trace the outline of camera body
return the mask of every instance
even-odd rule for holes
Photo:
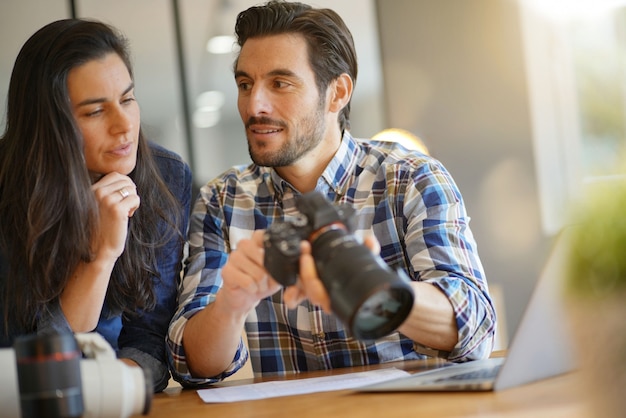
[[[117,358],[111,346],[97,333],[69,334],[32,335],[17,338],[13,348],[0,348],[0,367],[3,371],[0,377],[0,417],[55,417],[66,416],[124,418],[137,414],[149,414],[153,393],[151,376],[139,367],[130,366]]]
[[[275,222],[267,228],[264,239],[265,254],[264,265],[272,277],[283,286],[290,286],[296,283],[299,270],[300,244],[301,240],[308,240],[311,244],[317,272],[330,297],[332,310],[346,325],[353,337],[362,340],[378,339],[392,332],[406,319],[413,305],[414,295],[407,276],[401,269],[395,272],[379,257],[358,241],[353,234],[354,209],[346,205],[333,205],[320,192],[314,191],[300,196],[295,203],[301,215],[288,222]]]
[[[299,272],[300,242],[305,239],[313,242],[316,236],[331,230],[342,230],[348,234],[352,234],[354,229],[352,224],[354,209],[346,205],[333,205],[317,192],[311,192],[300,197],[296,203],[300,213],[294,220],[286,222],[275,222],[269,226],[264,237],[265,251],[264,265],[275,280],[285,287],[293,285],[297,282]]]

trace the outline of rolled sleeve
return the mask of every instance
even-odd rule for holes
[[[411,265],[414,279],[428,282],[439,288],[448,298],[454,310],[458,332],[458,342],[452,351],[446,355],[448,360],[458,362],[479,359],[488,357],[493,348],[496,322],[495,310],[489,294],[483,267],[477,253],[477,245],[469,226],[469,220],[459,190],[447,171],[437,164],[426,166],[415,177],[416,187],[407,192],[404,210],[407,215],[408,225],[405,240],[408,254],[412,254]],[[430,354],[427,348],[416,345],[416,351]]]
[[[222,281],[220,274],[228,256],[228,252],[225,246],[221,225],[218,220],[223,218],[214,216],[217,206],[209,203],[213,194],[209,188],[205,186],[201,191],[201,195],[196,202],[190,221],[189,244],[189,255],[186,261],[184,277],[179,292],[179,305],[170,326],[167,338],[168,358],[173,378],[185,387],[213,383],[219,381],[233,374],[245,364],[248,354],[242,339],[230,366],[221,375],[205,378],[197,378],[193,377],[188,367],[183,343],[183,335],[187,320],[214,301],[216,292],[221,288]]]

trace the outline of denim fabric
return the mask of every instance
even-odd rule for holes
[[[105,307],[96,330],[117,350],[118,356],[131,359],[150,372],[153,380],[155,391],[162,391],[167,385],[169,374],[165,353],[165,338],[170,320],[175,311],[177,290],[180,280],[184,243],[176,236],[157,252],[158,266],[161,278],[155,278],[156,307],[149,311],[139,311],[135,316],[122,318],[118,315],[112,315]],[[183,237],[187,237],[187,229],[190,206],[192,181],[190,167],[177,155],[156,144],[151,144],[156,163],[165,182],[182,207],[182,214],[179,229]],[[37,332],[42,333],[53,331],[71,331],[57,301],[50,303],[48,316],[40,318],[37,327]],[[0,320],[0,347],[11,345],[16,334],[6,335],[4,322]],[[0,252],[0,290],[6,278],[6,255]]]

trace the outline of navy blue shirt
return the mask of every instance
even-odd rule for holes
[[[122,317],[118,314],[113,314],[104,306],[96,331],[102,335],[116,350],[119,357],[132,359],[145,369],[149,370],[152,376],[155,391],[161,391],[166,387],[170,377],[165,354],[165,338],[170,321],[176,308],[176,298],[182,264],[184,240],[175,234],[166,245],[157,249],[157,261],[160,278],[154,278],[155,292],[157,299],[155,308],[148,311],[138,311],[136,315]],[[182,211],[178,227],[183,238],[187,236],[187,229],[190,207],[192,179],[190,168],[178,155],[156,144],[150,144],[154,157],[164,182],[181,205]],[[37,332],[61,331],[72,332],[57,301],[50,305],[50,315],[39,319],[37,326]],[[6,335],[4,321],[0,320],[0,347],[10,347],[16,335]],[[8,264],[5,254],[0,251],[0,285],[6,280]]]

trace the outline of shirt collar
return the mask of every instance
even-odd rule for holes
[[[341,195],[345,194],[350,184],[350,178],[354,172],[354,168],[359,159],[360,149],[357,142],[348,131],[345,131],[339,147],[333,158],[329,163],[317,182],[316,190],[328,194],[330,188],[336,194]],[[273,167],[270,171],[271,178],[275,189],[279,196],[283,196],[287,187],[296,192],[295,188],[285,180],[280,177]]]
[[[345,195],[350,184],[350,180],[354,172],[354,168],[358,161],[360,149],[356,141],[347,130],[345,131],[340,145],[336,153],[318,180],[316,189],[325,188],[330,187],[337,195]]]

